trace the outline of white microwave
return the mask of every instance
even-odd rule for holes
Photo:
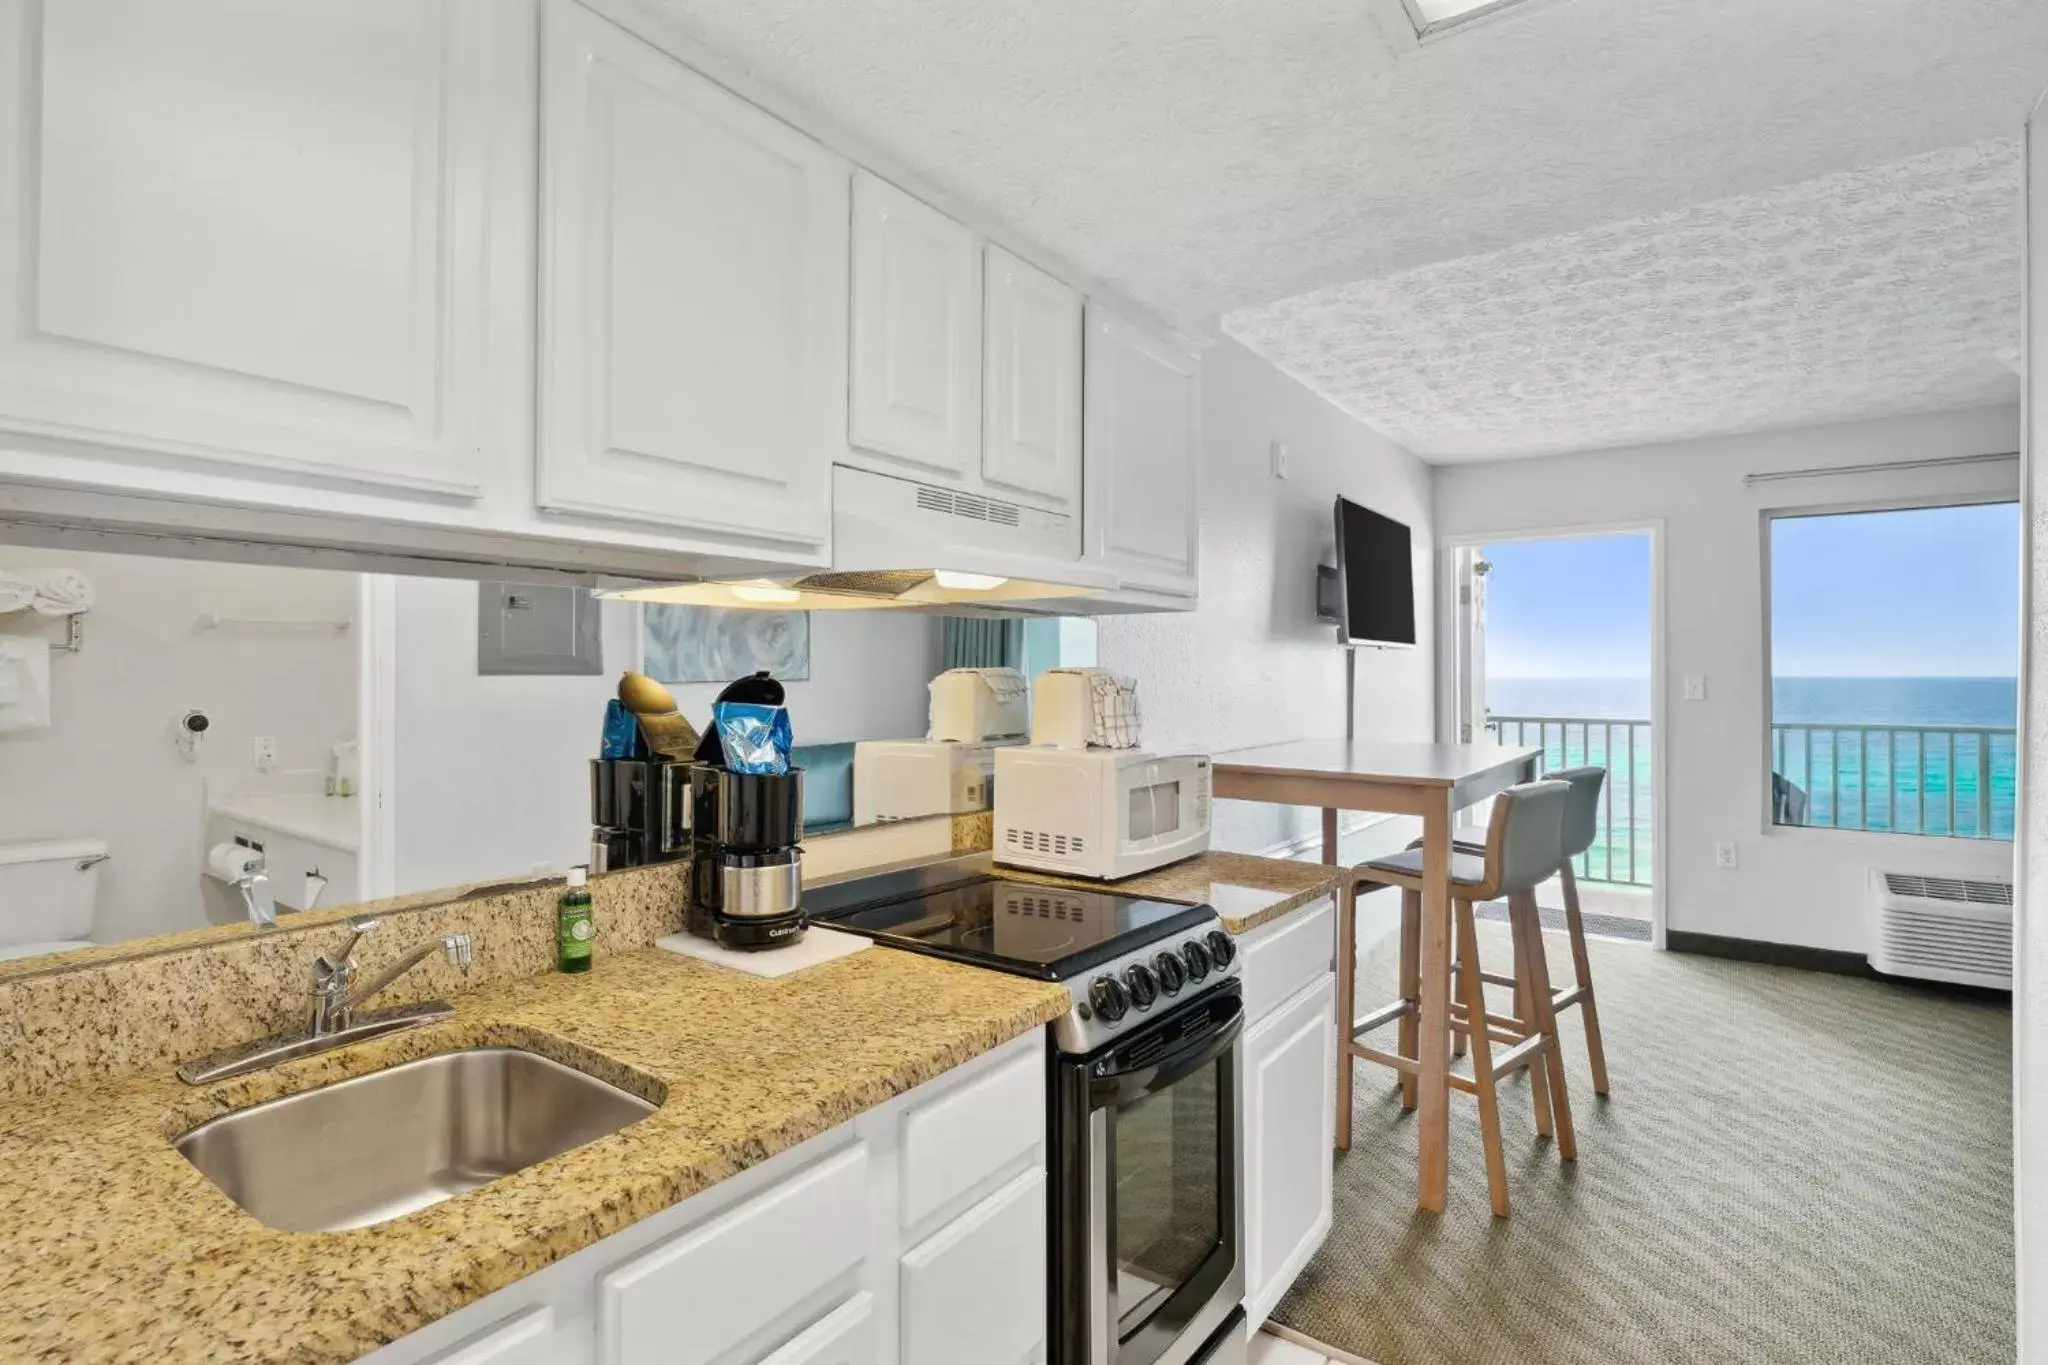
[[[995,752],[994,859],[1004,865],[1109,881],[1134,875],[1207,851],[1211,828],[1211,760],[1205,755],[1158,756],[1135,750],[1065,749],[1041,745],[1000,748]]]

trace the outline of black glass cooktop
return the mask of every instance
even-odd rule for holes
[[[984,875],[944,885],[890,885],[886,877],[805,892],[804,905],[813,922],[871,937],[889,945],[1047,980],[1075,977],[1146,944],[1214,920],[1210,907],[1135,898],[1107,892],[1038,884]]]

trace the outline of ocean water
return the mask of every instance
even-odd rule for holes
[[[2015,678],[1786,678],[1773,680],[1771,748],[1772,768],[1796,793],[1800,824],[1967,838],[2012,839],[2017,781]],[[1578,869],[1587,879],[1640,884],[1649,883],[1652,776],[1649,679],[1489,679],[1487,685],[1491,716],[1525,718],[1498,723],[1504,742],[1543,745],[1548,769],[1596,762],[1610,769],[1601,837]]]

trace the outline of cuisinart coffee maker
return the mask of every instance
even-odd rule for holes
[[[691,868],[685,927],[692,933],[733,949],[752,950],[785,946],[800,941],[808,925],[801,903],[802,769],[780,774],[749,774],[699,762],[690,768]]]

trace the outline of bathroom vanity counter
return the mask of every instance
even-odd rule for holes
[[[1046,1024],[1067,1007],[1065,992],[1052,986],[879,947],[775,981],[741,975],[653,949],[600,958],[588,976],[545,975],[495,982],[456,998],[453,1020],[203,1087],[187,1087],[166,1069],[70,1087],[0,1107],[0,1215],[12,1232],[0,1253],[0,1359],[56,1361],[352,1361]],[[486,1044],[518,1046],[589,1073],[660,1105],[652,1115],[621,1131],[447,1201],[372,1228],[323,1234],[274,1231],[242,1211],[172,1148],[172,1139],[224,1113],[417,1058]]]

